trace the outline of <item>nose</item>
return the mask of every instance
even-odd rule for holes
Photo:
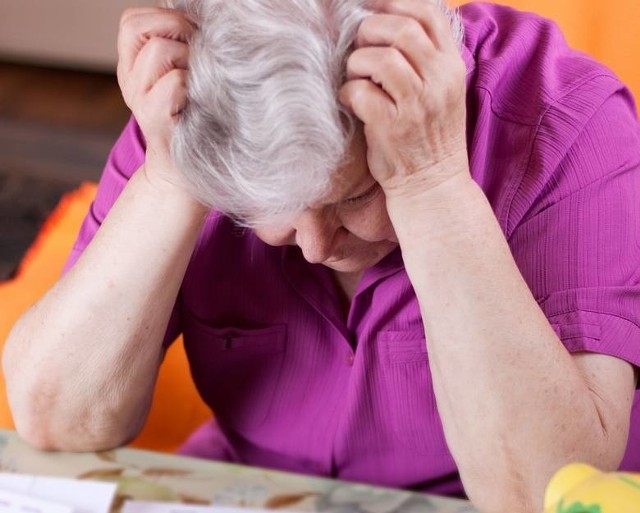
[[[338,233],[340,229],[340,225],[338,217],[332,212],[327,212],[326,209],[309,209],[302,214],[298,219],[295,227],[296,233],[295,237],[296,243],[301,249],[306,260],[310,263],[323,263],[333,254],[336,247]]]

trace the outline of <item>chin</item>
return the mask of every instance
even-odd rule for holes
[[[390,244],[373,250],[369,247],[364,251],[355,252],[342,258],[330,259],[324,262],[323,265],[337,272],[346,273],[356,273],[363,272],[367,269],[374,266],[395,249],[398,244]]]
[[[337,272],[344,273],[357,273],[365,271],[368,268],[373,266],[376,262],[371,263],[367,262],[363,262],[358,260],[352,259],[341,260],[328,262],[323,263],[323,265]]]

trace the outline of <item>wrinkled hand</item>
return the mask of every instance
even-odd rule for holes
[[[124,100],[134,115],[145,137],[147,145],[147,162],[154,161],[153,170],[157,173],[173,174],[171,156],[171,140],[178,116],[185,106],[187,95],[186,86],[189,50],[188,42],[196,29],[183,13],[174,10],[150,7],[129,9],[122,15],[118,40],[119,59],[117,73]],[[175,181],[176,176],[163,176],[171,182]]]
[[[374,13],[364,20],[359,28],[355,44],[356,48],[347,61],[347,80],[340,93],[340,100],[363,122],[368,150],[367,156],[370,172],[383,188],[388,198],[410,196],[435,187],[460,173],[468,173],[465,128],[465,66],[451,32],[448,20],[438,7],[424,0],[376,0],[372,6]]]

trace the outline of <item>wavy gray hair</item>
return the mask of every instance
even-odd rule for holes
[[[191,43],[187,107],[180,116],[173,142],[173,155],[192,191],[201,202],[232,217],[246,227],[266,222],[285,222],[328,193],[333,172],[348,159],[347,152],[356,121],[337,100],[337,93],[344,82],[345,63],[359,24],[371,12],[366,9],[366,0],[166,0],[166,6],[185,11],[200,27]],[[456,11],[448,9],[443,0],[434,0],[449,17],[455,38],[460,43],[462,39],[462,27]]]

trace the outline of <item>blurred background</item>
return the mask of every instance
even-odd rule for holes
[[[63,193],[76,187],[83,181],[98,179],[107,154],[129,114],[121,99],[114,74],[116,59],[116,37],[120,13],[133,2],[126,0],[0,0],[0,282],[12,277],[24,253],[34,239],[42,223],[57,203]],[[146,4],[143,0],[135,5]]]
[[[84,180],[97,180],[109,149],[128,116],[128,111],[122,103],[114,75],[116,56],[115,42],[120,13],[134,0],[0,0],[0,283],[14,274],[21,256],[34,238],[40,225],[65,191],[74,188]],[[571,44],[608,64],[640,94],[640,2],[633,0],[498,0],[518,8],[534,11],[556,20],[563,28]],[[154,4],[152,0],[139,0],[135,5]]]

